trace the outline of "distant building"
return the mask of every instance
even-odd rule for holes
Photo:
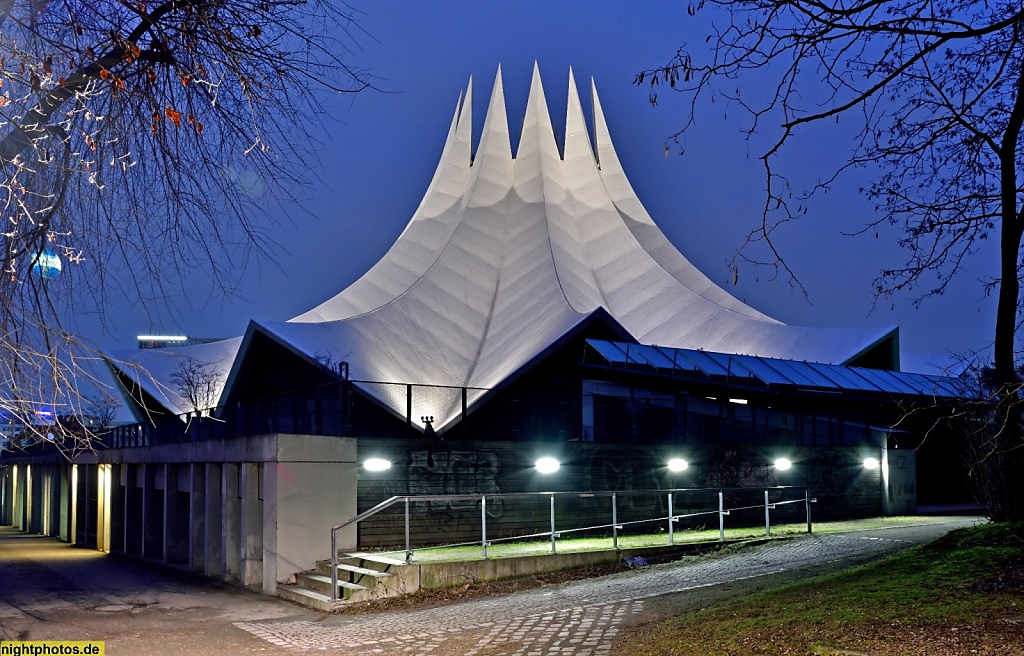
[[[4,442],[8,443],[23,432],[28,427],[22,420],[13,414],[4,410],[0,410],[0,450],[5,449]],[[35,411],[35,420],[32,425],[39,426],[45,426],[54,425],[56,418],[51,408],[41,408]]]
[[[218,341],[223,338],[214,338],[192,337],[181,335],[137,335],[138,349],[156,349],[174,347],[190,346],[200,344],[204,344]]]

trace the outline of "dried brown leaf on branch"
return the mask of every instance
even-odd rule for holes
[[[309,171],[325,110],[320,91],[348,94],[369,88],[369,76],[353,64],[350,54],[361,39],[356,11],[340,0],[137,0],[75,0],[41,3],[30,0],[0,0],[0,77],[4,90],[0,120],[0,207],[6,226],[0,244],[0,406],[30,427],[41,405],[72,416],[86,412],[83,391],[96,386],[114,395],[94,374],[101,355],[92,344],[76,335],[75,316],[103,316],[110,302],[129,304],[157,320],[168,299],[187,295],[176,283],[194,270],[207,272],[213,289],[230,290],[246,261],[267,252],[271,197],[254,198],[223,173],[244,158],[247,169],[262,179],[267,193],[284,203],[297,203],[310,183]],[[60,235],[54,253],[82,253],[46,278],[32,271],[49,244],[47,234]],[[184,115],[194,130],[160,130],[160,123],[180,126]],[[88,439],[68,434],[69,444],[88,447]],[[46,439],[37,426],[28,435]],[[266,146],[247,153],[253,142]]]

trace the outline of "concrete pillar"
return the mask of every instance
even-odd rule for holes
[[[248,586],[262,586],[263,564],[263,507],[261,479],[262,463],[243,463],[240,468],[242,496],[241,527],[241,584]]]
[[[166,464],[166,482],[164,498],[164,562],[175,564],[185,564],[189,563],[190,543],[190,506],[189,499],[191,487],[191,467],[187,464]]]
[[[74,533],[72,525],[72,499],[73,495],[71,485],[71,479],[72,465],[65,465],[60,468],[59,498],[60,510],[60,514],[59,521],[60,525],[59,532],[59,537],[66,542],[72,542],[74,537]]]
[[[109,532],[110,494],[109,496],[111,468],[109,464],[101,464],[96,467],[96,491],[97,507],[95,523],[96,528],[95,532],[96,536],[95,547],[98,551],[109,552]]]
[[[125,553],[125,516],[126,504],[125,499],[127,483],[127,464],[111,464],[110,469],[109,508],[109,551],[115,553]]]
[[[50,482],[52,473],[53,466],[49,465],[41,465],[36,468],[38,479],[36,486],[35,512],[36,516],[37,528],[36,532],[42,535],[49,535],[50,512],[51,502],[50,494],[51,486]]]
[[[163,548],[164,544],[164,498],[166,483],[166,465],[145,463],[143,467],[143,529],[142,552],[143,557],[163,560],[164,556]]]
[[[24,500],[24,516],[21,527],[23,531],[32,532],[34,528],[33,524],[35,473],[31,465],[25,465],[25,480],[23,496]]]
[[[26,530],[26,496],[25,491],[28,465],[14,466],[15,471],[14,508],[14,520],[13,525],[18,529],[23,531]]]
[[[124,521],[124,549],[126,554],[142,556],[143,552],[144,521],[145,465],[139,464],[127,464],[125,474]]]
[[[222,467],[222,521],[223,549],[222,553],[223,571],[223,580],[228,581],[239,581],[241,572],[241,536],[242,516],[240,478],[239,470],[240,466],[236,463],[224,463]]]
[[[77,544],[78,539],[79,501],[79,475],[80,473],[78,465],[74,464],[70,466],[69,484],[68,515],[68,523],[69,543],[73,544]]]
[[[52,486],[51,479],[53,466],[40,467],[41,478],[40,483],[41,492],[40,497],[40,528],[39,533],[43,535],[51,535],[51,516],[52,498],[51,494]]]
[[[278,510],[279,466],[276,462],[264,463],[263,490],[263,570],[262,576],[263,586],[263,591],[272,595],[276,594],[278,579],[278,527],[277,514]],[[296,572],[289,572],[284,575],[289,576]]]
[[[204,568],[207,539],[206,528],[206,466],[202,463],[192,463],[188,465],[189,491],[189,525],[190,543],[188,551],[188,566],[190,571],[203,574]]]
[[[0,526],[7,526],[11,524],[10,517],[10,466],[0,466]]]
[[[207,492],[205,502],[205,530],[203,571],[208,577],[221,578],[224,574],[223,558],[224,548],[223,521],[223,497],[222,466],[218,463],[207,463],[205,467],[205,487]]]
[[[61,519],[62,515],[61,502],[61,487],[62,471],[63,467],[59,465],[52,465],[48,475],[46,534],[49,536],[59,537],[61,533]]]

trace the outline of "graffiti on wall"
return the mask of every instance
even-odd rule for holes
[[[408,493],[412,495],[466,495],[501,494],[501,489],[497,480],[500,459],[496,451],[484,449],[423,449],[409,451],[408,456]],[[470,510],[478,507],[478,500],[430,500],[413,503],[415,511],[421,513],[443,510]],[[487,501],[487,514],[493,518],[502,515],[503,505],[500,499]]]
[[[614,492],[632,490],[658,490],[662,488],[661,482],[656,475],[651,459],[648,455],[632,450],[599,447],[591,452],[585,474],[585,489],[589,491],[607,491]],[[623,510],[652,511],[661,512],[666,502],[663,496],[635,496],[629,495],[617,500],[618,506]]]
[[[707,464],[705,482],[706,487],[734,488],[747,487],[773,487],[779,485],[778,477],[775,472],[763,463],[751,461],[750,454],[743,454],[735,449],[728,449],[720,457]]]
[[[864,481],[869,478],[860,464],[848,453],[832,450],[821,450],[813,453],[806,462],[807,487],[813,496],[827,497],[830,508],[841,514],[856,506],[865,494]],[[875,480],[875,490],[878,484]]]

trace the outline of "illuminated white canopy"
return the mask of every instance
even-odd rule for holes
[[[518,148],[513,158],[500,69],[496,77],[477,150],[472,152],[472,80],[458,103],[438,167],[418,209],[391,249],[366,274],[334,297],[287,322],[252,322],[233,365],[223,371],[229,389],[254,333],[261,332],[310,360],[323,353],[337,354],[349,363],[351,379],[493,389],[597,314],[613,321],[641,343],[838,364],[846,363],[896,335],[896,329],[821,329],[785,325],[740,302],[702,274],[666,239],[637,198],[617,158],[595,88],[591,82],[594,123],[592,143],[571,69],[564,145],[558,149],[539,73],[535,68]],[[414,407],[413,416],[434,415],[439,430],[459,417],[460,401],[453,399],[450,407]],[[378,399],[404,415],[405,399]],[[377,388],[366,386],[365,393],[379,395]],[[483,394],[470,392],[470,405]]]

